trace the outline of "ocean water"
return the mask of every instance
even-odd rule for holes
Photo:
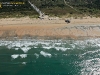
[[[0,40],[0,75],[100,75],[100,38],[94,39],[90,38],[92,39],[76,40],[60,40],[62,39],[57,40],[53,40],[29,39],[11,40]]]

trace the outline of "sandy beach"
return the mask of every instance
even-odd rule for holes
[[[0,37],[2,38],[13,37],[17,37],[21,38],[26,37],[45,37],[60,38],[71,38],[86,37],[99,37],[100,35],[100,18],[94,18],[96,17],[91,18],[89,17],[81,19],[79,18],[80,19],[76,19],[70,18],[71,22],[72,23],[67,24],[66,22],[65,24],[65,19],[49,20],[43,20],[32,18],[26,17],[22,17],[24,18],[4,18],[0,19]]]

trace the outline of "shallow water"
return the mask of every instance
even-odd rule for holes
[[[18,40],[14,41],[0,40],[0,75],[99,75],[100,73],[100,38],[94,39],[90,38],[92,39],[78,40],[60,40],[62,39],[56,40],[44,40],[28,39]]]

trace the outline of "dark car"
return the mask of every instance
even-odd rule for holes
[[[66,23],[70,23],[70,20],[65,20]]]

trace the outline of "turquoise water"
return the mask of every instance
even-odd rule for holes
[[[77,40],[41,40],[31,39],[27,39],[12,41],[0,40],[0,75],[100,75],[100,39],[98,38],[99,39],[95,39]]]

